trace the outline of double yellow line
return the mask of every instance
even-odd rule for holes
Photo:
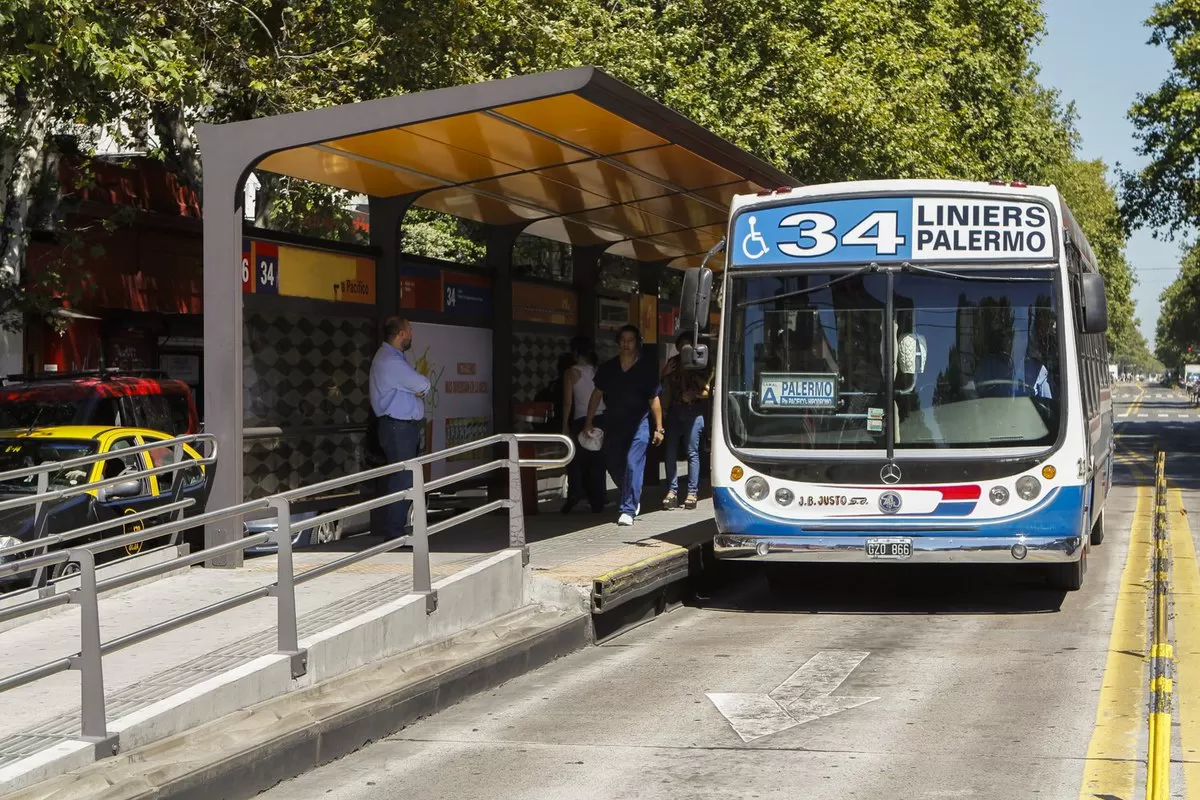
[[[1144,386],[1138,385],[1139,394],[1130,405],[1126,413],[1121,416],[1131,417],[1137,413],[1140,409],[1144,400],[1146,390]]]

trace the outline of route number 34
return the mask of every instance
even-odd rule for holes
[[[895,255],[905,243],[905,237],[898,233],[898,213],[893,211],[878,211],[870,214],[839,238],[834,232],[838,220],[831,215],[821,212],[802,212],[789,215],[779,222],[779,228],[797,228],[797,242],[779,242],[778,247],[781,252],[792,257],[817,257],[830,253],[839,246],[868,246],[873,248],[878,255]]]
[[[257,280],[258,285],[264,287],[275,287],[277,282],[277,266],[273,259],[265,258],[259,260]],[[243,257],[241,263],[241,274],[243,285],[251,282],[251,263],[249,258]]]

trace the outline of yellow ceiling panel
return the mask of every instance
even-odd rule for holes
[[[634,202],[631,205],[677,223],[684,227],[694,227],[710,224],[722,224],[725,220],[728,212],[716,208],[683,194],[676,194]]]
[[[584,190],[607,198],[614,203],[623,203],[667,194],[670,190],[661,183],[639,176],[618,166],[603,161],[589,160],[577,163],[541,170],[540,174],[560,182],[579,187]]]
[[[572,215],[574,221],[605,227],[621,232],[628,238],[652,235],[680,229],[677,224],[627,205],[620,205],[596,209]]]
[[[392,170],[382,166],[312,147],[304,147],[272,154],[258,164],[257,168],[266,171],[345,189],[355,192],[382,197],[388,197],[440,186],[439,182],[398,170]]]
[[[489,115],[476,112],[406,126],[405,130],[438,142],[511,166],[513,171],[526,170],[584,159],[586,154]]]
[[[508,197],[551,210],[558,214],[568,214],[611,204],[608,199],[573,186],[561,183],[535,173],[520,173],[501,178],[474,183],[472,188]]]
[[[609,154],[668,144],[667,140],[572,93],[498,108],[496,112],[560,139],[600,154]]]
[[[395,128],[328,142],[328,146],[383,162],[401,166],[443,179],[448,183],[461,183],[493,177],[512,172],[513,167],[460,148],[451,146],[417,135],[406,129]]]
[[[515,203],[506,202],[501,199],[476,193],[460,187],[431,192],[420,197],[416,204],[422,207],[477,221],[502,225],[518,223],[546,217],[549,213]]]
[[[673,184],[691,190],[736,181],[740,176],[713,163],[678,145],[671,145],[615,156],[616,160],[626,163],[646,173],[663,179]]]

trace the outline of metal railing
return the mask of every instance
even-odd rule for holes
[[[36,478],[33,494],[0,501],[0,512],[33,506],[33,535],[26,541],[0,548],[0,582],[9,576],[34,571],[31,584],[36,587],[44,586],[53,568],[71,562],[65,551],[50,552],[66,543],[168,514],[176,521],[184,519],[186,510],[196,505],[196,499],[182,497],[187,481],[187,471],[215,466],[219,457],[216,437],[208,434],[191,434],[56,462],[48,462],[25,468],[0,473],[0,483],[10,483],[31,478]],[[108,489],[133,481],[141,482],[164,475],[172,475],[171,499],[165,504],[70,531],[46,534],[53,504],[76,496],[93,493],[103,495]],[[57,489],[51,489],[51,477],[73,471],[90,471],[96,464],[165,449],[172,450],[172,462],[148,468],[125,471],[120,475],[92,482],[87,481]],[[107,545],[112,539],[88,546],[95,553],[116,549]],[[13,561],[14,556],[29,551],[41,551],[36,557]],[[199,458],[191,458],[184,450],[185,445],[198,452]],[[176,533],[168,544],[175,545]]]
[[[553,434],[499,434],[400,463],[391,464],[119,536],[58,554],[40,555],[0,566],[0,575],[39,568],[63,558],[79,564],[81,585],[63,594],[30,601],[0,611],[0,623],[70,603],[80,606],[80,651],[0,679],[0,693],[64,671],[77,670],[81,676],[81,739],[95,743],[97,758],[117,753],[117,737],[107,731],[102,656],[265,597],[276,597],[277,653],[290,655],[293,678],[307,672],[307,656],[298,641],[295,587],[370,557],[411,545],[413,556],[412,594],[424,595],[427,615],[437,610],[437,598],[432,582],[428,536],[501,509],[508,511],[508,548],[526,548],[520,468],[549,468],[565,466],[574,455],[574,444],[569,437]],[[105,642],[101,640],[98,599],[103,593],[232,552],[268,543],[278,546],[276,581]],[[274,532],[256,534],[102,580],[96,574],[95,553],[251,512],[273,510],[278,518]],[[406,500],[412,502],[412,533],[342,557],[296,575],[292,559],[293,533]],[[430,526],[427,519],[426,492],[502,469],[508,472],[508,499],[495,500]],[[291,505],[300,499],[348,485],[402,473],[410,473],[413,486],[295,523],[291,521]],[[508,456],[426,483],[423,466],[458,455],[500,445],[506,446]],[[520,458],[519,443],[563,444],[567,454],[560,458]]]

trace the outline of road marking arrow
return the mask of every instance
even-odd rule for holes
[[[745,742],[780,732],[808,722],[866,704],[879,698],[873,697],[831,696],[870,653],[857,651],[821,651],[810,659],[774,690],[767,694],[731,693],[707,693],[708,697]]]

